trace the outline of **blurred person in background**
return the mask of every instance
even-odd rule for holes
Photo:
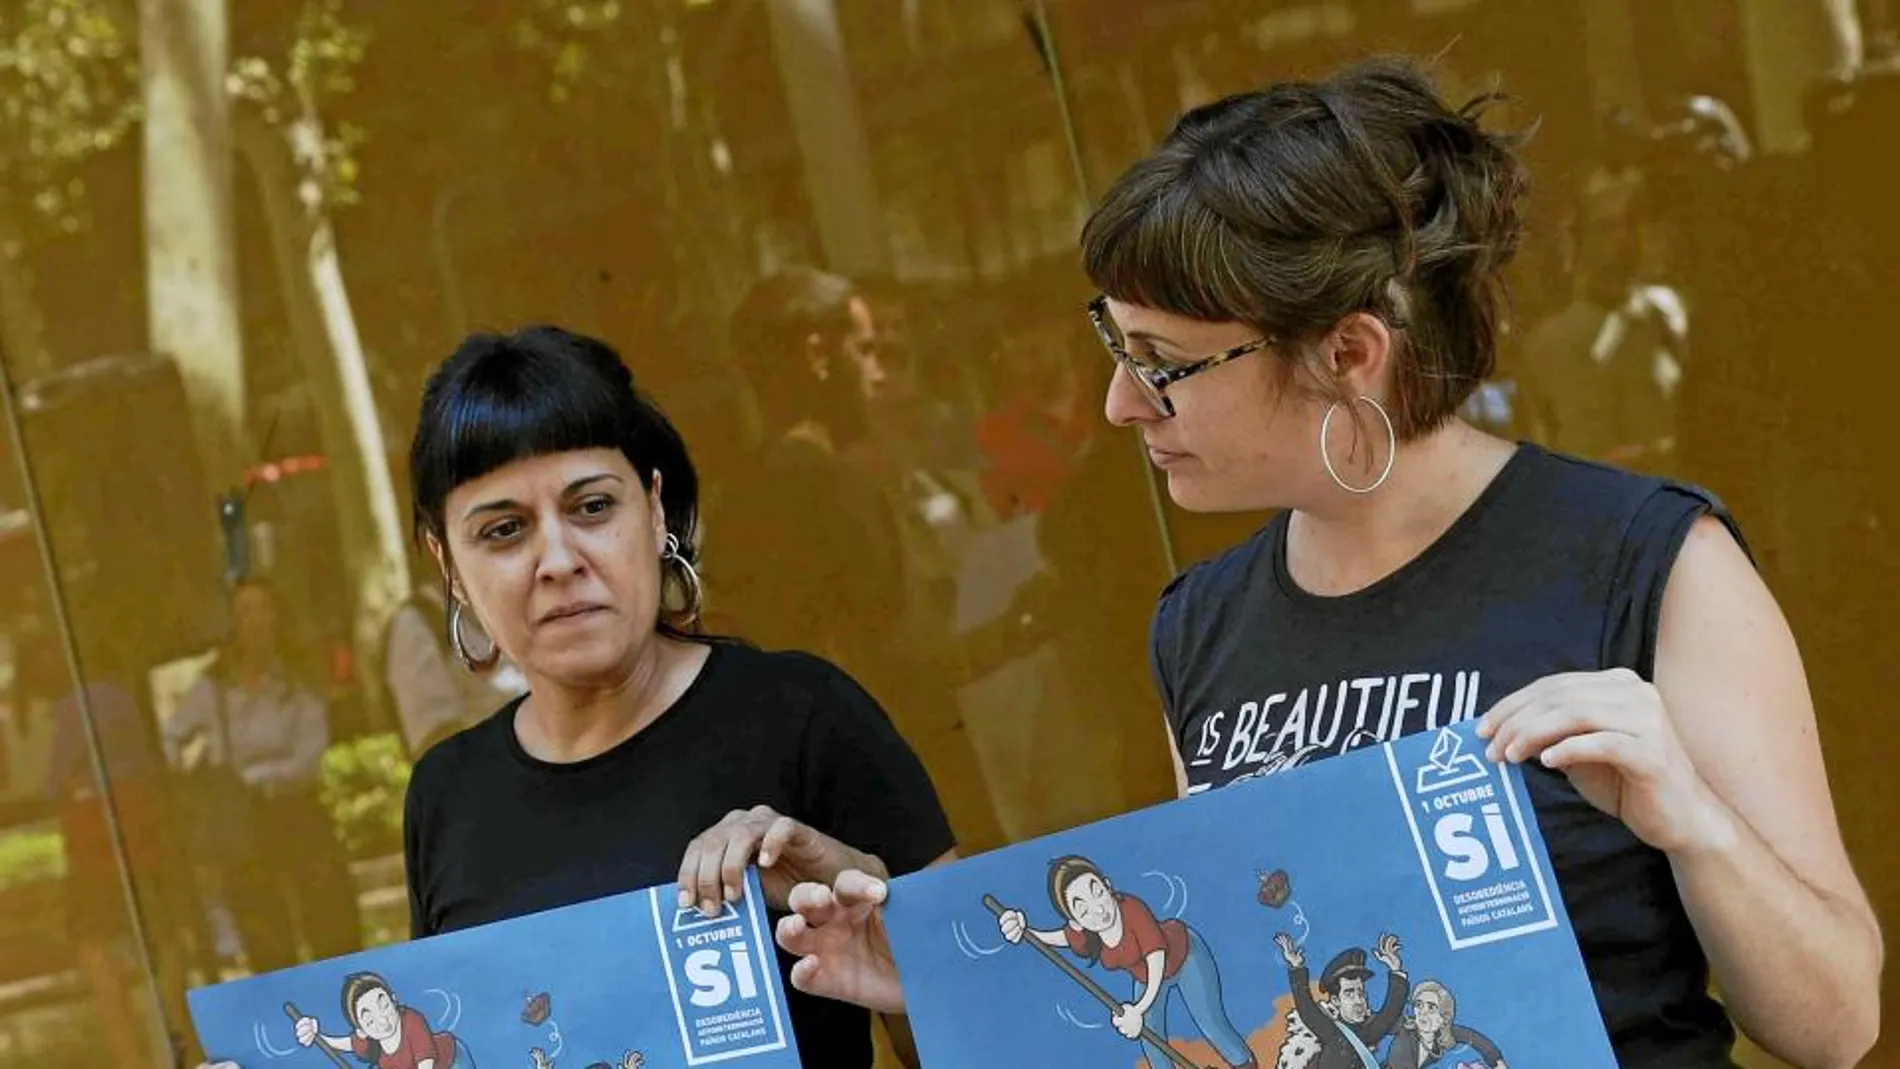
[[[877,329],[870,306],[844,277],[805,267],[791,267],[755,283],[731,317],[730,338],[735,361],[743,370],[761,413],[761,441],[743,470],[721,473],[722,507],[708,522],[708,552],[720,562],[709,578],[717,618],[732,618],[748,637],[768,647],[800,644],[846,666],[877,694],[886,677],[902,678],[888,646],[909,590],[897,519],[884,495],[846,458],[869,434],[871,405],[885,381]]]
[[[275,970],[308,958],[329,958],[360,948],[362,936],[356,889],[332,820],[319,798],[319,779],[331,732],[326,705],[291,669],[292,660],[282,641],[279,598],[267,583],[250,577],[235,584],[231,596],[231,636],[209,668],[185,694],[161,729],[166,755],[190,784],[192,853],[208,869],[215,888],[209,898],[233,917],[248,965],[254,973]]]
[[[38,636],[20,650],[15,691],[28,704],[43,702],[49,707],[53,734],[47,765],[46,793],[55,805],[65,857],[65,920],[78,965],[93,995],[99,1026],[114,1065],[145,1064],[151,1050],[133,994],[144,992],[123,880],[129,877],[137,891],[148,935],[162,970],[177,967],[174,895],[175,856],[168,850],[163,763],[139,700],[137,684],[102,650],[87,658],[85,692],[99,751],[97,769],[81,706],[61,643],[51,636]],[[108,778],[109,796],[98,781],[100,768]],[[116,819],[118,838],[115,844],[111,821]],[[119,845],[123,845],[125,865],[120,865]]]
[[[758,447],[743,470],[721,474],[720,508],[709,518],[706,550],[715,563],[707,578],[713,628],[734,630],[767,648],[806,648],[843,666],[873,694],[893,696],[892,716],[929,762],[961,839],[981,844],[998,841],[996,818],[957,704],[953,686],[969,669],[962,651],[950,637],[916,626],[929,578],[914,574],[897,502],[871,468],[852,459],[870,438],[872,407],[883,403],[887,377],[878,322],[870,304],[850,280],[829,272],[797,265],[758,280],[729,318],[733,356],[757,399],[763,432]]]

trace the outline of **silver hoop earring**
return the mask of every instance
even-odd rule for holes
[[[457,659],[471,672],[480,672],[491,668],[499,661],[500,650],[489,636],[483,635],[487,648],[486,653],[479,657],[472,655],[462,633],[464,615],[463,604],[458,600],[450,599],[447,622],[448,640]]]
[[[1364,487],[1355,487],[1347,483],[1337,471],[1331,458],[1328,445],[1330,425],[1339,404],[1336,400],[1329,407],[1322,421],[1319,440],[1320,453],[1328,474],[1341,489],[1353,494],[1368,494],[1378,489],[1387,481],[1394,467],[1397,443],[1395,426],[1384,407],[1373,396],[1361,395],[1353,402],[1369,404],[1377,413],[1385,426],[1388,439],[1388,454],[1383,469],[1375,481]]]
[[[703,602],[703,588],[700,577],[691,561],[683,554],[681,541],[674,533],[668,532],[664,540],[661,558],[663,564],[672,566],[679,571],[684,592],[685,603],[681,611],[688,622],[697,621]]]

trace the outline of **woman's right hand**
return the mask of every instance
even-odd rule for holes
[[[882,920],[881,908],[889,892],[886,882],[857,870],[847,870],[829,887],[815,883],[799,883],[790,893],[788,905],[792,912],[777,924],[777,941],[784,950],[798,958],[790,974],[793,987],[808,994],[859,1005],[880,1013],[895,1015],[905,1013],[905,999]]]
[[[1025,933],[1027,927],[1025,914],[1019,910],[1010,909],[1004,912],[999,917],[999,925],[1000,933],[1006,941],[1012,944],[1020,943]]]
[[[306,1016],[298,1019],[295,1024],[294,1028],[296,1040],[301,1046],[310,1047],[317,1041],[318,1037],[319,1024],[315,1018]]]

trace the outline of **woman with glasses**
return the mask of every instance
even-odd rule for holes
[[[1252,539],[1176,578],[1152,622],[1152,669],[1170,729],[1180,790],[1189,795],[1457,721],[1479,719],[1489,758],[1522,764],[1614,1048],[1623,1066],[1729,1066],[1734,1021],[1762,1045],[1800,1066],[1852,1066],[1878,1034],[1879,929],[1837,831],[1803,668],[1789,630],[1718,501],[1698,489],[1623,472],[1481,433],[1456,413],[1494,368],[1525,177],[1509,138],[1480,128],[1484,98],[1453,111],[1413,64],[1384,59],[1354,66],[1320,83],[1288,83],[1195,108],[1109,191],[1082,234],[1084,268],[1103,293],[1087,310],[1119,369],[1105,401],[1111,423],[1138,429],[1176,504],[1197,512],[1278,510]],[[801,885],[780,931],[801,988],[897,1012],[904,997],[875,921],[885,883],[847,872],[831,886]]]

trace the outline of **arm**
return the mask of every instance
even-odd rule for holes
[[[1060,949],[1073,949],[1065,929],[1041,930],[1031,928],[1024,930],[1026,934],[1053,948]]]
[[[1289,967],[1289,984],[1296,1011],[1301,1018],[1316,1035],[1320,1034],[1320,1024],[1328,1018],[1312,995],[1310,974],[1305,964]]]
[[[161,726],[160,739],[168,763],[175,767],[181,767],[184,756],[184,745],[194,733],[204,730],[210,722],[213,699],[212,687],[218,685],[209,674],[201,674],[180,699],[172,714]]]
[[[1452,1029],[1454,1039],[1459,1042],[1471,1046],[1480,1056],[1486,1066],[1494,1069],[1502,1060],[1502,1053],[1492,1041],[1480,1032],[1454,1023]]]
[[[432,734],[442,728],[460,722],[464,713],[461,694],[439,641],[414,606],[404,606],[391,621],[385,675],[403,733],[412,755],[421,753]]]
[[[1787,1061],[1820,1069],[1853,1066],[1879,1035],[1878,985],[1883,955],[1878,924],[1850,864],[1838,830],[1800,657],[1779,608],[1734,538],[1718,520],[1696,520],[1669,573],[1660,604],[1654,686],[1627,669],[1549,676],[1500,701],[1480,721],[1489,759],[1536,760],[1565,773],[1581,795],[1669,858],[1679,892],[1732,1015],[1751,1039]]]
[[[1323,1012],[1312,995],[1310,977],[1304,954],[1289,934],[1282,932],[1274,936],[1274,941],[1289,969],[1289,985],[1296,1012],[1308,1028],[1319,1034],[1315,1024],[1322,1019]]]
[[[1153,1005],[1164,986],[1157,979],[1165,975],[1166,963],[1166,948],[1154,950],[1146,954],[1144,959],[1149,979],[1143,986],[1143,990],[1134,1005],[1137,1011],[1145,1016]]]
[[[294,687],[287,690],[280,716],[279,728],[283,733],[279,748],[283,756],[253,764],[246,778],[257,785],[291,785],[314,784],[319,776],[323,755],[328,746],[328,723],[323,703],[308,691]]]
[[[1358,1033],[1368,1042],[1374,1043],[1393,1033],[1399,1026],[1410,991],[1409,979],[1402,969],[1389,969],[1386,998],[1380,1010]]]
[[[1140,953],[1147,970],[1142,989],[1133,1005],[1138,1012],[1145,1015],[1165,988],[1164,980],[1167,967],[1167,941],[1159,923],[1145,902],[1133,895],[1122,899],[1122,919],[1126,936]]]
[[[1706,787],[1706,828],[1669,853],[1679,888],[1726,1000],[1742,1029],[1763,1046],[1796,1064],[1851,1067],[1870,1049],[1879,1031],[1878,989],[1883,957],[1880,928],[1841,841],[1817,736],[1814,711],[1796,644],[1772,596],[1728,531],[1707,518],[1693,528],[1665,591],[1655,682],[1683,747]]]

